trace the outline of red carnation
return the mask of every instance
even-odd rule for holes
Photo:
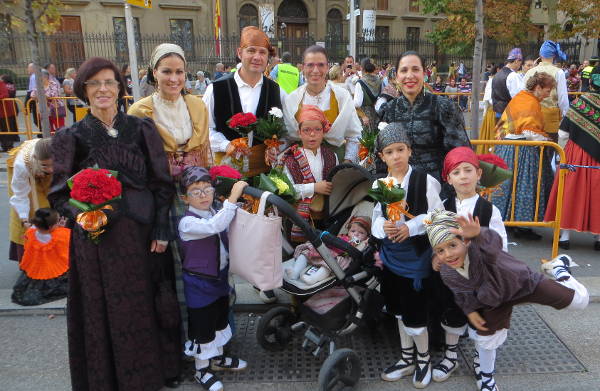
[[[73,183],[70,194],[72,199],[85,203],[90,203],[96,205],[104,204],[121,195],[122,189],[121,183],[113,176],[109,170],[103,169],[92,169],[88,168],[78,173],[73,179]]]
[[[242,178],[241,173],[235,169],[229,166],[225,165],[219,166],[214,166],[208,171],[212,181],[214,181],[218,177],[225,177],[234,179],[238,180]]]
[[[489,153],[491,154],[486,154],[478,155],[478,160],[486,162],[499,167],[503,169],[508,169],[508,166],[506,162],[496,154],[493,154]]]

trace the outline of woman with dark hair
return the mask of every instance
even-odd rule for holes
[[[600,167],[600,121],[598,117],[600,110],[600,66],[595,66],[590,74],[589,91],[580,96],[572,102],[567,114],[561,122],[559,132],[559,144],[565,147],[566,164]],[[568,172],[565,178],[561,224],[562,229],[559,246],[564,249],[570,249],[570,230],[594,233],[594,249],[600,252],[600,204],[597,200],[600,183],[600,170],[592,168],[578,168],[573,172]],[[557,205],[558,172],[557,172],[546,212],[545,220],[553,221]]]
[[[165,385],[176,386],[180,368],[180,321],[173,280],[167,268],[173,264],[170,255],[164,253],[171,235],[167,213],[175,191],[160,136],[152,120],[129,116],[117,110],[117,99],[125,95],[126,85],[116,66],[108,60],[96,57],[88,60],[80,67],[74,85],[74,93],[90,106],[90,113],[82,120],[56,134],[53,140],[54,176],[48,198],[55,209],[73,223],[81,211],[69,204],[70,192],[67,180],[82,170],[91,167],[115,170],[122,185],[122,198],[104,213],[105,223],[98,245],[89,239],[87,231],[75,223],[71,238],[67,324],[72,388],[76,390],[100,389],[111,390],[159,390]]]
[[[504,221],[539,221],[543,218],[552,183],[552,172],[550,154],[545,153],[541,162],[539,147],[525,146],[519,146],[517,167],[514,167],[515,157],[515,147],[511,145],[500,145],[495,147],[495,153],[505,161],[516,177],[511,181],[505,181],[501,186],[497,194],[492,197],[493,204],[497,206],[501,213]],[[541,101],[549,96],[556,83],[555,78],[544,72],[538,72],[531,76],[526,83],[526,88],[513,97],[504,111],[496,127],[496,135],[497,139],[518,140],[543,141],[550,140],[549,136],[544,130],[544,119],[542,111]],[[522,228],[517,228],[512,231],[515,236],[538,241],[542,237],[530,229]],[[539,193],[537,193],[538,173],[540,164],[542,164],[541,179]],[[513,181],[516,181],[515,199],[514,206],[512,205]],[[536,199],[539,195],[539,206],[536,212]]]
[[[397,64],[396,84],[400,93],[398,97],[382,105],[380,109],[381,120],[386,123],[399,122],[407,123],[409,127],[408,133],[412,147],[411,165],[424,171],[440,181],[444,158],[451,149],[460,146],[470,146],[469,140],[465,131],[464,118],[457,105],[445,97],[427,93],[424,88],[424,62],[418,53],[410,51],[401,55]],[[446,184],[442,189],[442,199],[446,198],[449,188]],[[387,173],[387,168],[380,164],[378,171]]]
[[[16,118],[18,111],[18,105],[13,101],[4,101],[5,98],[15,98],[16,94],[16,89],[13,81],[9,75],[0,75],[0,132],[17,132],[18,128]],[[19,135],[14,134],[10,135],[0,135],[0,144],[2,148],[2,151],[7,152],[13,148],[13,144],[20,141]]]
[[[339,159],[354,162],[358,161],[359,140],[362,130],[362,124],[357,114],[352,97],[345,88],[341,87],[336,83],[327,80],[328,66],[327,51],[322,46],[315,45],[306,49],[303,55],[303,73],[305,77],[306,83],[295,90],[287,96],[284,107],[284,117],[289,137],[293,140],[299,140],[298,131],[299,127],[296,116],[303,104],[317,106],[325,115],[332,125],[330,131],[326,134],[324,139],[327,144],[333,146]]]
[[[126,62],[121,68],[120,73],[122,77],[126,84],[126,91],[125,95],[132,96],[133,84],[131,74],[131,70],[130,66]],[[119,100],[119,111],[127,112],[129,106],[133,103],[133,99],[127,99],[120,97]]]
[[[185,69],[186,63],[183,50],[178,45],[165,43],[157,46],[152,53],[150,67],[147,74],[149,82],[155,86],[155,93],[136,102],[129,110],[128,114],[141,118],[150,118],[154,120],[169,162],[170,172],[176,185],[176,195],[170,208],[171,224],[177,224],[178,220],[184,215],[187,208],[181,197],[186,191],[178,186],[180,177],[187,166],[209,167],[212,163],[208,126],[208,113],[204,103],[200,97],[186,93],[185,87],[186,75]],[[173,241],[171,247],[176,264],[181,260],[177,242]],[[173,225],[172,229],[176,230],[177,225]]]

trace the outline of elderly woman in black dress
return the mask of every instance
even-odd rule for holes
[[[117,179],[122,183],[122,199],[115,205],[113,212],[107,211],[108,223],[97,244],[88,239],[88,234],[75,224],[71,239],[68,306],[68,338],[72,388],[76,390],[159,390],[165,385],[176,386],[180,368],[180,325],[177,304],[170,273],[172,260],[165,250],[169,238],[168,210],[175,192],[161,138],[152,120],[129,116],[117,110],[117,101],[126,92],[126,85],[115,64],[103,58],[91,58],[81,66],[74,84],[75,94],[90,105],[91,111],[84,119],[57,133],[53,141],[54,176],[48,200],[61,214],[73,220],[80,211],[69,205],[68,179],[83,169],[95,166],[120,172]]]

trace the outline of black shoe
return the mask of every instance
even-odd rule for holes
[[[180,377],[172,377],[174,378],[169,378],[165,379],[164,386],[171,389],[178,388],[182,383]]]
[[[536,233],[531,229],[527,228],[515,228],[513,232],[513,235],[517,238],[521,238],[529,240],[541,240],[542,236]]]
[[[596,241],[595,240],[594,246],[594,250],[596,251],[600,251],[600,240]]]
[[[558,245],[561,249],[568,250],[570,249],[570,240],[566,240],[562,241],[559,241],[559,243]]]

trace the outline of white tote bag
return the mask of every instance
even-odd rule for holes
[[[257,214],[253,214],[239,208],[229,228],[229,245],[230,271],[244,279],[261,290],[271,290],[282,286],[283,273],[282,262],[282,219],[278,216],[264,216],[266,198],[272,193],[264,192],[261,197]]]

